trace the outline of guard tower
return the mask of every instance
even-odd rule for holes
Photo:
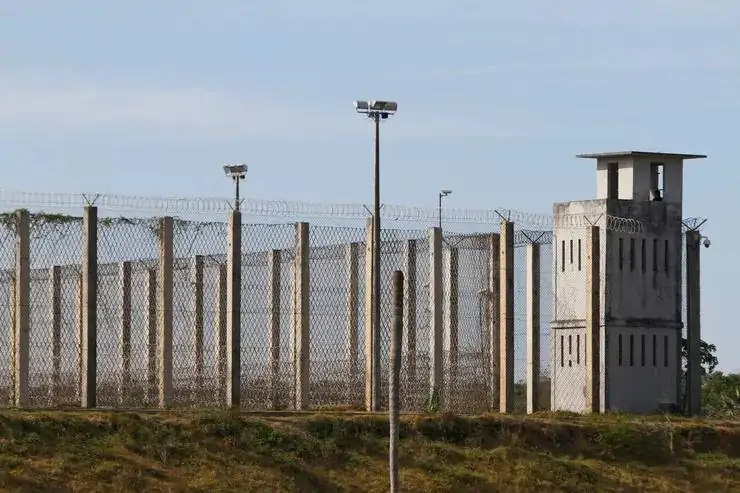
[[[705,158],[705,155],[629,151],[576,156],[596,160],[596,199],[554,204],[555,224],[553,250],[554,314],[551,333],[552,409],[586,413],[586,317],[587,303],[586,228],[575,228],[566,215],[585,215],[601,227],[600,242],[601,273],[600,284],[600,406],[602,412],[609,410],[647,414],[679,403],[681,358],[682,300],[682,173],[684,160]],[[637,219],[644,225],[637,230],[611,223],[607,228],[607,216]]]

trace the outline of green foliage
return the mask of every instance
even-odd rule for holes
[[[425,412],[429,414],[433,414],[439,412],[440,408],[440,393],[438,388],[434,388],[431,393],[425,404]]]
[[[714,372],[705,378],[702,388],[702,404],[705,414],[709,416],[734,419],[740,416],[740,374],[724,374],[721,372]]]
[[[716,345],[708,343],[701,339],[700,344],[700,349],[702,372],[703,375],[707,375],[712,374],[718,365],[718,360],[716,356]],[[687,338],[682,338],[682,362],[683,372],[687,371],[688,359],[688,347]]]

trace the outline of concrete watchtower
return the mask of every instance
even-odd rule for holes
[[[554,204],[555,226],[553,242],[554,313],[551,333],[552,409],[587,413],[586,330],[587,293],[586,287],[586,233],[583,228],[574,228],[566,216],[587,214],[601,227],[600,244],[600,369],[599,399],[601,410],[647,413],[679,403],[681,357],[682,301],[682,232],[683,160],[707,157],[703,155],[630,151],[622,152],[577,155],[596,160],[597,190],[596,199]],[[644,225],[637,232],[632,228],[620,228],[618,224],[607,224],[607,216],[636,219]]]

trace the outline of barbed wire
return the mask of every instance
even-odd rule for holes
[[[163,215],[210,215],[227,214],[233,210],[233,202],[225,198],[202,197],[198,198],[153,197],[106,194],[94,194],[0,190],[0,203],[21,207],[47,207],[68,209],[94,205],[107,210],[148,212]],[[496,224],[502,220],[514,222],[521,228],[536,230],[546,230],[572,228],[584,228],[598,223],[609,230],[627,233],[639,233],[645,230],[645,220],[601,214],[573,214],[554,216],[550,214],[525,212],[506,208],[478,209],[446,208],[442,210],[442,220],[446,223],[479,223]],[[240,208],[244,215],[277,218],[328,218],[361,219],[370,217],[370,209],[367,205],[342,203],[334,204],[280,200],[243,199]],[[381,217],[387,220],[430,224],[439,221],[439,208],[385,204],[381,207]]]

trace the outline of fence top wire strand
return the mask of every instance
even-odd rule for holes
[[[0,189],[0,203],[20,207],[63,209],[77,209],[91,205],[107,210],[154,213],[162,215],[216,215],[227,214],[233,210],[233,201],[223,198],[195,198],[153,197],[100,194],[32,192],[5,190]],[[514,222],[520,228],[542,231],[558,228],[583,228],[599,223],[608,230],[629,233],[639,233],[645,230],[645,222],[639,219],[613,216],[604,214],[573,214],[554,217],[550,214],[532,213],[503,208],[493,209],[451,209],[442,210],[442,220],[448,223],[480,223],[497,224],[503,220]],[[370,208],[361,204],[332,204],[276,200],[244,199],[241,204],[241,211],[244,215],[277,218],[326,218],[365,219],[370,216]],[[381,209],[381,217],[387,220],[433,224],[439,221],[439,208],[384,204]]]

